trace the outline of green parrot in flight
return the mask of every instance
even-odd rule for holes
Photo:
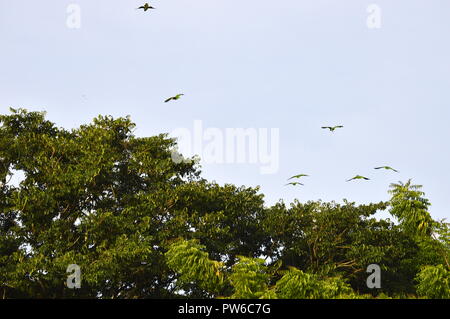
[[[356,175],[356,176],[346,181],[349,182],[355,180],[371,180],[368,178],[360,175]]]
[[[292,182],[285,185],[286,186],[290,185],[295,186],[299,185],[304,186],[304,184],[297,182]]]
[[[331,131],[329,132],[334,132],[335,130],[339,128],[343,128],[345,126],[340,125],[336,126],[330,127],[332,126],[325,126],[321,128],[324,129],[328,129]]]
[[[382,167],[377,167],[374,169],[378,170],[380,169],[391,170],[398,173],[399,171],[389,166],[380,166]]]
[[[138,8],[136,9],[144,9],[142,10],[146,11],[150,9],[155,9],[155,8],[151,6],[147,3],[146,3],[142,6],[141,6]]]
[[[174,96],[169,98],[164,101],[166,103],[172,100],[177,100],[181,98],[181,96],[185,95],[183,94],[178,94]]]
[[[310,175],[304,174],[298,174],[300,175],[295,175],[289,178],[288,180],[294,179],[298,179],[302,177],[307,177]]]

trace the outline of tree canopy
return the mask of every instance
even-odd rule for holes
[[[450,238],[449,223],[433,220],[428,212],[429,202],[419,186],[409,182],[390,185],[392,199],[388,202],[360,205],[350,202],[295,201],[287,206],[283,201],[267,208],[258,188],[221,185],[203,179],[197,160],[174,162],[172,156],[177,142],[164,134],[151,137],[136,137],[133,133],[135,124],[128,118],[97,117],[89,124],[70,130],[59,128],[45,118],[45,113],[11,109],[11,114],[0,115],[0,296],[4,298],[332,298],[410,297],[450,298],[450,270],[449,266]],[[371,289],[366,286],[367,268],[370,264],[380,265],[382,272],[382,284],[380,289]],[[67,268],[71,264],[79,265],[82,275],[81,289],[71,289],[66,286]],[[373,216],[383,210],[389,211],[395,220],[378,219]],[[23,176],[19,183],[12,182],[16,176]]]

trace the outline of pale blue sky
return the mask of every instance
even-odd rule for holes
[[[422,185],[432,203],[431,214],[436,218],[450,217],[450,150],[449,146],[450,130],[450,2],[446,0],[420,0],[373,1],[355,0],[274,1],[260,0],[157,0],[150,2],[157,10],[145,13],[134,9],[146,1],[122,0],[28,0],[0,0],[0,112],[5,113],[10,106],[47,111],[49,119],[68,129],[90,121],[99,114],[128,115],[138,124],[137,135],[152,135],[182,127],[192,128],[194,120],[202,120],[204,126],[220,128],[280,128],[280,168],[277,174],[261,176],[258,165],[207,165],[203,167],[205,177],[212,180],[250,186],[260,185],[269,205],[281,198],[288,202],[297,197],[301,201],[318,199],[339,201],[345,198],[361,203],[388,199],[387,191],[389,183],[410,178]],[[371,30],[366,27],[367,5],[377,3],[382,9],[382,29]],[[81,29],[68,29],[66,9],[73,2],[81,6]],[[296,173],[311,174],[302,188],[285,188],[286,179]],[[332,135],[320,129],[322,125],[342,124],[346,127]],[[374,171],[373,166],[390,165],[401,170],[400,174]],[[180,92],[187,94],[182,100],[169,104],[162,103],[164,98]],[[357,173],[373,178],[370,182],[344,182]]]

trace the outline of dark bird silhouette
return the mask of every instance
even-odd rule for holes
[[[298,179],[302,177],[307,177],[310,175],[304,174],[298,174],[300,175],[295,175],[289,178],[288,180],[294,179]]]
[[[337,129],[339,128],[343,128],[345,126],[339,125],[337,126],[332,126],[334,127],[329,126],[325,126],[321,128],[324,129],[328,129],[332,132],[333,132]]]
[[[177,100],[181,98],[181,96],[185,95],[183,94],[178,94],[174,96],[169,98],[164,101],[166,103],[172,100]]]
[[[355,180],[371,180],[368,178],[360,175],[356,175],[356,176],[346,181],[349,182]]]
[[[141,6],[138,8],[136,9],[144,9],[142,10],[146,11],[150,9],[155,9],[155,8],[151,6],[147,3],[146,3],[142,6]]]
[[[304,186],[304,184],[297,182],[292,182],[285,185],[286,186],[290,185],[295,186],[300,185]]]
[[[389,166],[380,166],[382,167],[377,167],[374,169],[378,170],[380,169],[391,170],[398,173],[399,171]]]

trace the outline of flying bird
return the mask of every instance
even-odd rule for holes
[[[371,180],[368,178],[360,175],[356,175],[356,176],[346,181],[349,182],[355,180]]]
[[[333,132],[337,129],[339,128],[343,128],[345,126],[339,125],[337,126],[332,126],[334,127],[329,126],[321,127],[323,129],[328,129],[332,132]]]
[[[297,182],[292,182],[285,185],[286,186],[290,185],[295,186],[300,185],[304,186],[304,184]]]
[[[169,98],[164,101],[166,103],[172,100],[177,100],[181,98],[181,96],[185,95],[183,94],[178,94],[174,96]]]
[[[302,177],[307,177],[310,175],[304,174],[298,174],[300,175],[295,175],[289,178],[288,180],[294,179],[298,179]]]
[[[151,6],[147,3],[146,3],[142,6],[141,6],[138,8],[136,9],[144,9],[142,10],[146,11],[150,9],[155,9],[155,8]]]
[[[380,166],[382,167],[377,167],[374,169],[378,170],[380,169],[391,170],[398,173],[399,171],[389,166]]]

